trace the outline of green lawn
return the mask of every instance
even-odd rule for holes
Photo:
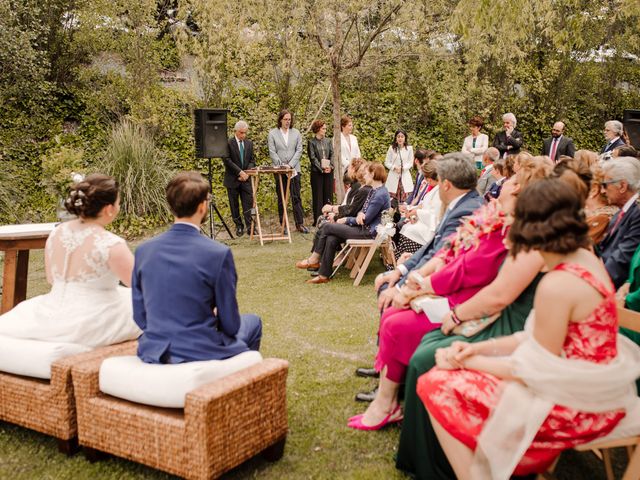
[[[339,273],[335,280],[325,285],[306,285],[307,273],[294,268],[295,261],[305,257],[311,247],[311,235],[295,234],[293,245],[281,242],[267,244],[263,247],[245,237],[227,243],[232,247],[239,276],[239,303],[242,312],[256,312],[264,321],[263,356],[284,358],[290,362],[288,383],[289,432],[284,458],[270,465],[257,457],[227,474],[225,478],[305,479],[312,478],[394,479],[406,478],[395,470],[393,459],[400,430],[396,426],[380,432],[359,432],[346,428],[346,420],[365,408],[352,400],[355,391],[372,388],[374,382],[355,377],[353,371],[357,366],[370,365],[375,354],[375,335],[377,324],[373,278],[383,267],[377,259],[359,287],[354,287],[345,270]],[[16,480],[47,479],[162,479],[174,477],[127,461],[114,458],[90,465],[80,453],[70,458],[58,453],[54,439],[14,426],[0,423],[0,478]],[[604,479],[604,471],[591,455],[569,452],[560,460],[558,479]],[[32,252],[28,296],[40,294],[48,291],[41,252]],[[622,452],[617,452],[616,459],[624,458]]]

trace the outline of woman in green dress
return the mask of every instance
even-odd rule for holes
[[[448,347],[455,341],[478,342],[510,334],[523,330],[525,321],[533,306],[533,300],[536,287],[542,276],[543,260],[537,252],[518,253],[516,258],[508,257],[495,280],[467,301],[455,307],[450,315],[446,316],[441,329],[426,334],[410,361],[406,376],[405,385],[404,418],[396,464],[397,468],[412,474],[419,479],[452,478],[453,472],[441,448],[429,421],[427,412],[416,392],[416,380],[435,365],[435,354],[437,349]],[[455,326],[455,333],[461,332],[465,335],[452,335]],[[458,321],[463,322],[456,327]],[[480,331],[473,332],[484,326]]]

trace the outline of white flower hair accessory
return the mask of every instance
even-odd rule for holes
[[[71,172],[71,178],[74,183],[78,183],[83,181],[85,177],[85,176],[79,173],[75,172]]]

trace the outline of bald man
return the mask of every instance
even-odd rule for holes
[[[543,155],[549,156],[554,163],[563,155],[571,157],[574,157],[575,153],[575,147],[571,138],[564,136],[565,124],[562,122],[555,122],[551,132],[551,136],[543,141]]]

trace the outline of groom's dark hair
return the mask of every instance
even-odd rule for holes
[[[182,218],[189,217],[195,214],[199,204],[206,200],[209,194],[209,184],[201,174],[197,172],[190,171],[178,173],[171,179],[166,188],[166,196],[171,212],[178,218]]]

